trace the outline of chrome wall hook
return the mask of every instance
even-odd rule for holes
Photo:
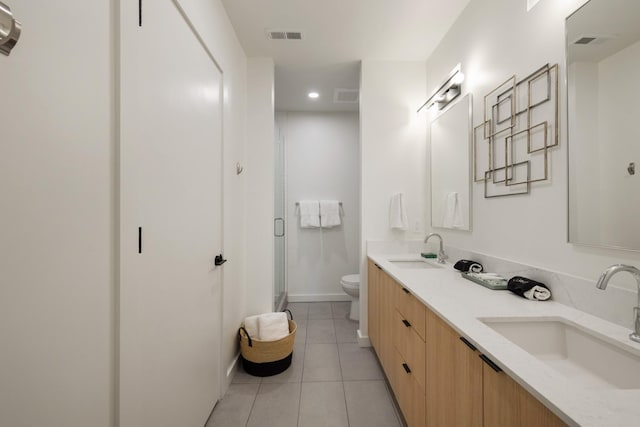
[[[635,175],[635,162],[630,162],[627,168],[629,175]]]
[[[12,12],[8,6],[0,1],[0,53],[8,56],[18,41],[21,33],[21,24],[13,18]]]
[[[236,174],[239,175],[243,172],[244,169],[239,162],[236,165]]]

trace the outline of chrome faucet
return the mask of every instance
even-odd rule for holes
[[[441,264],[445,264],[446,255],[443,249],[443,240],[441,236],[439,234],[435,233],[430,233],[424,240],[425,245],[432,236],[438,237],[439,241],[439,249],[437,258],[437,262]]]
[[[632,341],[640,343],[640,271],[636,267],[622,264],[617,264],[609,267],[604,271],[598,280],[596,286],[597,288],[602,290],[606,289],[608,283],[612,276],[619,272],[625,271],[631,273],[636,280],[638,288],[638,303],[634,310],[634,331],[628,336]]]

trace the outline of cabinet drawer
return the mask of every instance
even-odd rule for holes
[[[426,341],[426,335],[425,331],[426,327],[426,306],[415,297],[405,288],[396,282],[394,282],[396,307],[405,319],[409,321],[419,336]]]
[[[424,427],[426,423],[425,392],[424,388],[417,382],[409,365],[403,358],[399,352],[395,349],[394,356],[395,381],[392,386],[397,400],[408,427]]]
[[[399,311],[394,310],[393,327],[392,331],[393,335],[394,345],[401,356],[411,368],[412,374],[417,382],[424,388],[426,387],[425,379],[426,365],[426,348],[425,343],[415,330]]]

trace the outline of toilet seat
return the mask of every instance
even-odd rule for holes
[[[349,274],[351,275],[346,275],[341,278],[341,284],[348,287],[353,288],[359,287],[360,281],[360,275],[358,274]]]

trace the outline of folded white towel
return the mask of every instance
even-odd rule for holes
[[[524,293],[525,298],[532,300],[536,300],[543,301],[547,300],[551,298],[551,292],[547,289],[543,287],[536,285]]]
[[[319,201],[314,201],[305,200],[299,202],[300,222],[301,228],[315,228],[320,227],[320,216]]]
[[[389,218],[390,228],[394,229],[406,230],[408,227],[408,220],[406,208],[404,202],[403,193],[398,193],[391,197],[389,214]]]
[[[458,192],[451,192],[447,194],[445,204],[445,210],[443,220],[443,226],[447,228],[458,228],[464,226]]]
[[[274,313],[269,313],[263,314],[258,317],[258,326],[260,334],[260,341],[274,341],[286,337],[289,333],[287,314],[283,312],[276,312]]]
[[[258,324],[258,314],[253,316],[249,316],[244,319],[244,327],[248,335],[253,339],[260,339],[259,329]]]
[[[341,224],[340,212],[340,208],[339,201],[335,200],[320,200],[320,221],[321,227],[330,228]]]

